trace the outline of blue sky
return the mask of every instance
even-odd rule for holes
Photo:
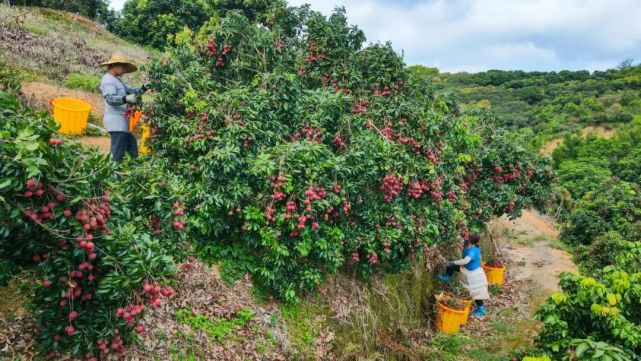
[[[311,4],[313,9],[329,14],[337,6],[345,6],[350,23],[357,25],[365,32],[369,41],[391,41],[396,49],[404,52],[407,64],[420,64],[437,67],[444,71],[481,71],[491,69],[553,70],[576,69],[600,70],[614,67],[627,58],[635,59],[635,63],[641,62],[641,0],[395,0],[288,0],[291,5]],[[112,5],[119,9],[125,0],[112,0]]]

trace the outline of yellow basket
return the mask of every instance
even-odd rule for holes
[[[471,309],[472,301],[473,300],[466,300],[462,301],[465,303],[465,309],[464,311],[465,313],[463,317],[463,323],[461,324],[466,324],[469,318],[469,314]]]
[[[86,128],[89,114],[92,108],[91,105],[84,101],[72,98],[56,98],[51,101],[51,105],[53,109],[53,117],[61,126],[59,132],[64,134],[73,135],[82,134]]]
[[[437,302],[438,310],[436,325],[438,330],[444,333],[451,335],[457,334],[460,330],[461,325],[467,323],[472,301],[470,300],[464,300],[465,306],[465,310],[456,310],[448,307],[439,301]]]
[[[147,154],[149,150],[145,143],[147,143],[146,142],[150,135],[150,128],[148,125],[144,124],[140,127],[142,128],[142,132],[141,139],[139,147],[139,152],[142,154]]]
[[[491,267],[484,264],[483,265],[483,269],[486,275],[489,284],[492,285],[499,285],[499,286],[503,284],[504,274],[505,270],[505,266],[499,267]]]

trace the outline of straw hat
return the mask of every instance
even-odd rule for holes
[[[117,52],[113,54],[112,54],[111,58],[108,60],[100,64],[100,66],[108,66],[114,64],[123,64],[127,73],[132,73],[137,71],[137,67],[133,64],[130,61],[124,54]]]

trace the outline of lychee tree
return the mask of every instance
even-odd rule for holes
[[[315,289],[325,275],[346,267],[357,269],[365,278],[377,270],[397,271],[411,264],[426,246],[458,242],[490,218],[507,213],[515,217],[525,207],[546,205],[552,174],[546,162],[534,156],[496,131],[486,129],[484,115],[461,117],[450,100],[435,98],[429,83],[408,73],[401,58],[388,43],[364,46],[363,32],[348,24],[341,8],[328,18],[306,8],[278,8],[270,25],[253,25],[239,12],[229,12],[227,17],[213,20],[196,34],[186,31],[176,36],[176,45],[149,66],[149,76],[158,95],[153,105],[146,110],[146,121],[152,128],[151,145],[154,161],[162,163],[169,173],[180,174],[189,185],[188,208],[193,209],[187,226],[204,249],[228,258],[229,263],[243,262],[254,275],[254,281],[269,287],[286,300],[295,300],[299,291]]]
[[[21,110],[16,99],[0,91],[0,223],[0,259],[9,260],[22,267],[35,269],[35,295],[29,304],[39,327],[37,350],[52,357],[67,352],[75,356],[93,360],[110,355],[123,355],[126,344],[134,338],[135,333],[145,331],[139,321],[145,308],[154,308],[162,303],[161,296],[170,297],[174,290],[165,284],[175,271],[174,260],[167,250],[175,254],[173,245],[186,240],[181,234],[165,228],[153,234],[146,219],[134,212],[127,201],[116,192],[112,192],[114,169],[106,157],[62,137],[54,131],[57,126],[50,116]],[[159,209],[159,218],[167,222],[175,216],[172,212]]]

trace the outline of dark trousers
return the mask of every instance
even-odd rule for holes
[[[446,274],[451,277],[452,276],[453,276],[455,272],[460,272],[460,267],[462,266],[453,265],[451,266],[446,267]],[[475,300],[475,303],[477,307],[484,305],[484,301],[482,300]]]
[[[455,272],[460,272],[460,266],[456,265],[451,265],[453,266],[447,266],[446,269],[446,274],[451,277],[452,276],[453,276]]]
[[[111,136],[111,156],[113,161],[118,163],[122,162],[125,152],[132,158],[136,158],[138,155],[138,148],[137,141],[133,134],[126,132],[110,132]]]

